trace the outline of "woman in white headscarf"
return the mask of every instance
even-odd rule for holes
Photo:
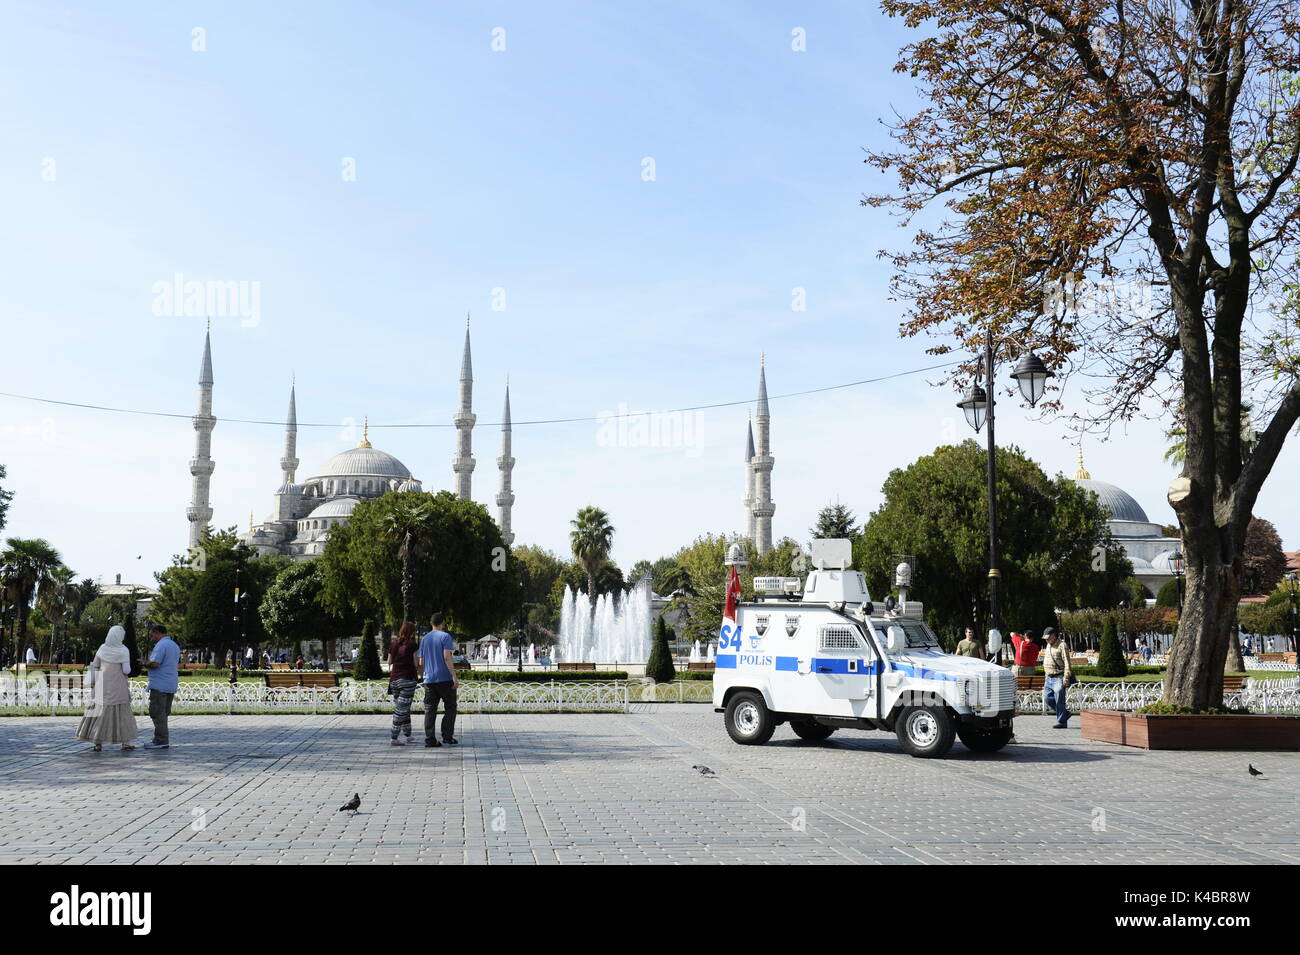
[[[126,633],[121,626],[113,626],[85,672],[84,684],[89,696],[88,706],[76,733],[77,739],[94,743],[94,751],[99,752],[104,742],[121,743],[123,750],[134,750],[133,740],[138,736],[138,729],[131,707],[128,677],[131,671],[130,651],[122,644]]]

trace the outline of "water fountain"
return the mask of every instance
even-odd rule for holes
[[[645,587],[637,586],[622,594],[603,594],[598,597],[594,615],[587,594],[566,588],[562,602],[559,639],[559,658],[565,662],[630,663],[643,663],[647,660],[651,645],[651,618],[649,594]]]

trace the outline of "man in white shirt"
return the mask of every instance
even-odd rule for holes
[[[26,651],[25,660],[26,664],[29,666],[36,664],[38,659],[33,647],[29,646]]]

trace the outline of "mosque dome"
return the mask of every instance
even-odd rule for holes
[[[1085,489],[1095,492],[1101,505],[1109,511],[1112,520],[1142,523],[1149,523],[1148,518],[1140,504],[1124,490],[1112,484],[1093,480],[1076,480],[1076,484]]]
[[[411,491],[417,491],[422,490],[421,483],[413,478],[413,476],[409,476],[395,489],[400,492]]]
[[[359,502],[359,498],[351,497],[338,497],[325,502],[315,508],[308,514],[306,519],[339,518],[348,518]]]
[[[369,446],[362,446],[345,451],[330,458],[314,478],[357,477],[372,477],[405,479],[410,473],[409,469],[392,455]]]

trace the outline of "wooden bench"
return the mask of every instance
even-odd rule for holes
[[[1224,675],[1223,680],[1223,690],[1225,693],[1232,692],[1238,692],[1243,689],[1247,677],[1244,675]]]
[[[455,670],[472,670],[473,668],[471,663],[467,661],[463,662],[455,661],[453,665]]]
[[[267,688],[336,688],[338,684],[338,674],[331,672],[273,672],[264,674]]]
[[[272,671],[286,671],[291,669],[291,664],[287,663],[279,663],[277,662],[272,664]]]
[[[559,670],[585,671],[596,671],[596,664],[593,662],[561,662],[557,665]]]
[[[688,662],[687,667],[688,670],[697,671],[715,671],[715,663],[705,661],[703,662]]]
[[[1044,686],[1045,678],[1042,674],[1037,675],[1016,675],[1017,691],[1042,690]]]

